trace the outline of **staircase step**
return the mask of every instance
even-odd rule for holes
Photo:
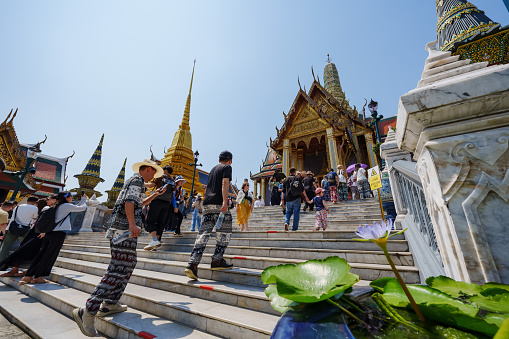
[[[175,337],[184,338],[214,338],[218,337],[197,330],[172,321],[130,308],[127,312],[103,318],[97,318],[96,327],[99,332],[110,338],[142,338],[138,333],[145,332],[154,336],[164,338],[169,333],[175,334]],[[0,278],[2,282],[33,298],[38,300],[40,303],[31,304],[30,307],[25,306],[22,311],[27,312],[32,306],[37,305],[48,306],[66,315],[77,331],[75,336],[63,336],[60,338],[82,338],[81,333],[74,321],[70,319],[73,308],[82,307],[90,294],[69,287],[54,283],[43,284],[39,285],[27,285],[19,286],[18,283],[21,278]],[[54,321],[51,320],[51,326],[47,326],[49,319],[54,319],[46,316],[47,313],[42,312],[38,312],[34,318],[46,321],[37,325],[38,329],[54,326]],[[58,322],[66,320],[64,316],[57,318]],[[47,335],[42,338],[57,338],[59,337]],[[76,272],[72,273],[76,276]]]
[[[263,269],[269,266],[276,265],[283,263],[295,263],[313,259],[324,259],[330,256],[337,256],[345,259],[349,262],[370,263],[386,264],[387,260],[382,251],[375,251],[341,250],[335,251],[331,250],[319,252],[319,250],[302,248],[292,248],[290,252],[286,249],[276,248],[269,250],[263,248],[243,247],[236,253],[232,253],[233,248],[228,247],[228,254],[223,255],[225,259],[229,259],[237,267]],[[138,250],[138,257],[187,262],[189,258],[190,251],[178,251],[173,245],[170,251],[161,250],[161,247],[156,251],[150,251]],[[109,254],[111,249],[106,246],[92,246],[71,244],[65,243],[61,250],[76,251]],[[413,266],[413,262],[412,255],[407,252],[390,252],[391,257],[396,265]],[[214,252],[215,247],[209,245],[203,257],[202,263],[210,263],[211,257]],[[294,258],[289,254],[302,253],[299,258]]]
[[[261,287],[265,286],[261,281],[261,269],[243,268],[236,267],[229,270],[220,270],[216,271],[210,270],[210,266],[206,264],[199,265],[199,276],[211,280]],[[174,261],[139,257],[138,259],[137,268],[153,271],[183,275],[187,262]],[[382,277],[394,277],[393,273],[390,266],[386,264],[358,263],[348,262],[352,268],[351,272],[359,275],[362,280],[375,280]],[[82,260],[107,264],[110,262],[110,255],[97,253],[61,250],[61,255],[57,260],[56,265],[61,267],[65,258]],[[407,283],[419,283],[418,270],[412,266],[396,266]],[[79,270],[79,266],[73,269]]]
[[[12,323],[20,328],[32,338],[42,339],[45,338],[89,338],[83,335],[74,321],[55,310],[39,302],[35,298],[28,296],[9,286],[0,282],[0,312]],[[6,338],[18,338],[18,336],[9,336]],[[51,326],[46,325],[51,318]]]
[[[238,338],[239,332],[251,338],[268,338],[280,316],[255,311],[226,304],[189,296],[152,287],[129,283],[120,301],[133,308],[195,328],[224,338]],[[78,276],[75,270],[56,268],[52,274],[57,280],[70,287],[75,288],[88,294],[91,293],[102,277],[82,272]],[[103,265],[102,274],[108,265]],[[207,291],[213,293],[215,291]]]

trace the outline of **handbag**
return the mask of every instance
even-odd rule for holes
[[[338,181],[341,183],[346,183],[346,178],[344,177],[343,170],[340,170],[340,173],[338,175]]]
[[[21,237],[25,235],[30,230],[30,226],[22,225],[16,222],[17,208],[14,214],[14,216],[9,226],[9,232],[18,237]]]

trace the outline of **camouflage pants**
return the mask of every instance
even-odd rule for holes
[[[110,241],[111,255],[111,261],[103,277],[90,296],[86,303],[86,308],[89,313],[96,314],[100,306],[103,301],[109,304],[116,304],[121,297],[125,289],[137,262],[137,255],[136,251],[137,243],[137,238],[129,238],[114,246]]]
[[[205,205],[203,208],[202,224],[189,260],[189,264],[199,264],[205,249],[211,233],[217,221],[220,211],[221,205]],[[222,259],[225,251],[229,243],[232,231],[232,217],[230,211],[226,211],[222,224],[219,230],[216,229],[216,246],[212,260],[214,261]]]

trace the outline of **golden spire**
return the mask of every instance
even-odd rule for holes
[[[190,130],[190,124],[189,126],[190,116],[190,112],[191,94],[193,82],[195,65],[196,63],[196,58],[194,61],[192,74],[189,92],[187,99],[184,113],[180,127],[180,129],[185,129]]]

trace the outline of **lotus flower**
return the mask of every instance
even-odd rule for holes
[[[379,224],[375,221],[373,225],[360,226],[355,233],[363,239],[354,239],[360,241],[372,241],[382,248],[386,247],[387,242],[387,238],[393,236],[403,233],[406,229],[394,234],[389,235],[393,227],[393,223],[390,218],[387,222],[383,221]]]
[[[387,238],[400,234],[406,231],[406,229],[394,234],[389,235],[394,223],[389,219],[386,224],[384,220],[380,225],[376,222],[372,225],[360,226],[355,233],[363,239],[354,239],[358,241],[372,241],[378,245],[383,251],[398,281],[402,287],[416,313],[422,322],[426,321],[423,316],[398,271],[387,249]]]

